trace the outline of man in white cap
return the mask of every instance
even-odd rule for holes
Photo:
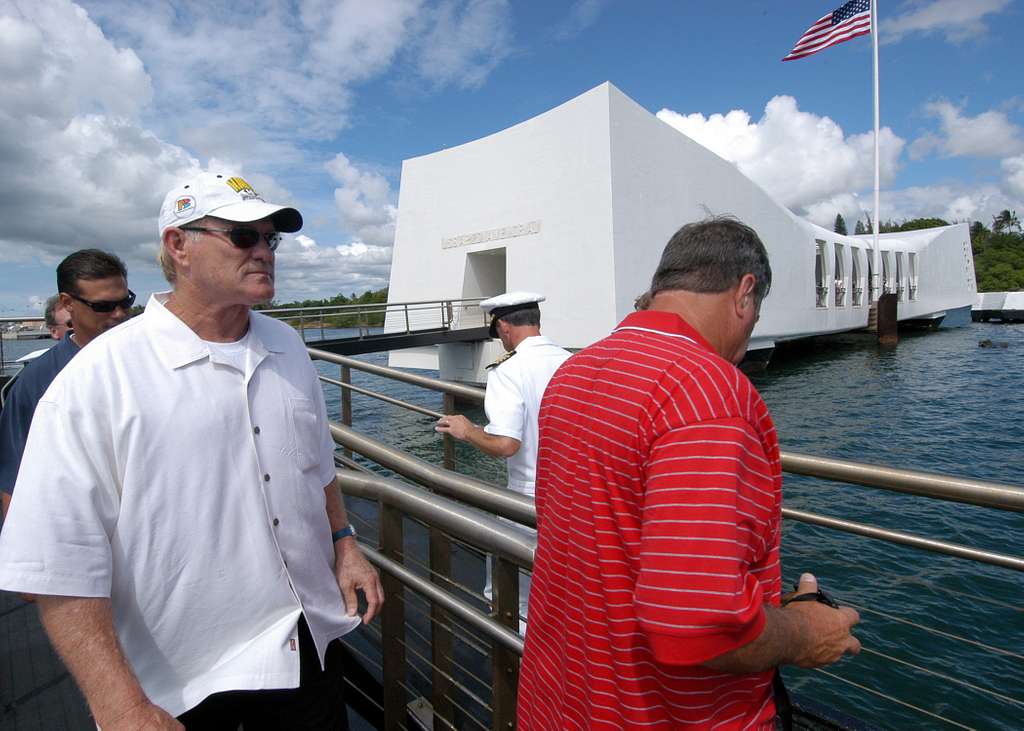
[[[462,415],[445,416],[437,422],[436,430],[467,442],[489,455],[507,458],[508,489],[533,497],[538,439],[538,417],[541,401],[548,383],[557,369],[571,354],[540,333],[540,304],[545,298],[538,294],[527,292],[510,292],[482,301],[479,307],[490,316],[490,335],[500,339],[507,353],[489,368],[484,407],[489,423],[484,427],[475,424]],[[525,618],[529,581],[520,576],[520,615]],[[488,560],[484,595],[491,599],[491,566]]]
[[[37,595],[44,626],[84,693],[97,724],[104,729],[177,728],[347,729],[335,639],[359,625],[356,590],[365,594],[369,622],[384,599],[378,576],[357,547],[335,480],[332,445],[318,378],[300,339],[290,327],[249,309],[274,295],[274,253],[283,232],[299,231],[303,219],[297,209],[266,203],[243,178],[203,172],[169,192],[159,215],[160,262],[173,291],[152,295],[143,314],[99,338],[60,372],[37,406],[7,524],[0,539],[0,588]]]

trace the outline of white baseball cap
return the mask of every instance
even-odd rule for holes
[[[277,232],[292,233],[302,229],[302,216],[297,209],[268,203],[240,176],[203,171],[176,186],[166,195],[159,215],[158,228],[160,237],[169,227],[179,227],[208,216],[212,216],[234,222],[252,222],[271,217]]]

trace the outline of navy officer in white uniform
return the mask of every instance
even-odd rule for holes
[[[436,423],[436,430],[471,444],[488,455],[507,458],[508,489],[533,497],[534,491],[538,436],[538,418],[542,397],[549,381],[570,353],[540,333],[540,304],[545,298],[539,294],[518,291],[495,296],[480,303],[481,309],[491,317],[490,335],[500,339],[507,353],[489,368],[484,407],[489,423],[481,428],[462,415],[445,416]],[[529,583],[522,575],[520,585],[520,615],[525,618]],[[491,568],[488,560],[485,595],[491,599]]]
[[[366,622],[384,600],[378,576],[357,545],[338,490],[322,390],[302,341],[291,327],[250,309],[274,296],[275,252],[283,233],[299,231],[303,219],[297,209],[268,203],[241,177],[203,172],[169,191],[159,217],[160,263],[173,290],[152,295],[143,314],[99,336],[57,375],[36,407],[7,522],[0,537],[0,589],[36,594],[44,627],[86,697],[97,725],[105,731],[145,729],[272,729],[336,731],[347,728],[336,639],[358,625],[356,590],[367,598]]]

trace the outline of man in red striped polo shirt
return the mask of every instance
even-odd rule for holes
[[[538,540],[519,693],[520,729],[629,728],[773,728],[772,674],[779,664],[819,667],[860,650],[849,630],[859,620],[855,610],[800,600],[780,609],[781,472],[776,431],[765,405],[749,380],[735,366],[742,358],[772,277],[767,252],[755,232],[733,218],[715,218],[682,227],[669,241],[645,299],[648,309],[630,314],[611,335],[570,358],[549,384],[541,409],[537,480]],[[814,577],[805,573],[799,593],[817,591]]]

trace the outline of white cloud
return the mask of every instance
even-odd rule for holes
[[[348,245],[321,246],[311,237],[303,235],[285,237],[277,251],[276,264],[276,300],[281,301],[291,301],[314,298],[341,293],[361,292],[367,289],[379,289],[387,286],[390,272],[391,250],[385,247],[369,246],[358,240]]]
[[[980,221],[991,227],[992,217],[1004,209],[1024,209],[1021,191],[1014,193],[1003,190],[996,184],[974,185],[951,183],[892,190],[883,190],[880,199],[882,221],[903,221],[915,218],[939,218],[952,223],[963,221]],[[840,195],[813,205],[807,211],[808,219],[831,230],[837,213],[843,214],[849,232],[853,233],[857,219],[864,221],[866,216],[873,218],[873,202],[870,192],[864,196]],[[1024,159],[1020,159],[1020,169],[1024,171]]]
[[[172,5],[125,0],[81,0],[109,31],[138,49],[160,93],[153,101],[168,134],[190,134],[194,140],[231,141],[231,130],[242,131],[235,139],[254,138],[258,147],[235,145],[241,149],[259,150],[260,159],[287,164],[273,154],[290,152],[280,139],[300,128],[308,139],[331,139],[349,124],[354,98],[353,88],[398,66],[410,68],[436,88],[478,86],[507,55],[509,25],[507,3],[502,0],[448,0],[430,8],[420,0],[297,0],[291,4],[265,0],[246,3],[244,14],[233,5],[187,0]]]
[[[834,226],[836,215],[841,213],[847,226],[848,233],[854,233],[857,221],[873,217],[873,199],[863,200],[854,194],[846,193],[834,195],[805,207],[804,214],[808,220],[831,230]]]
[[[988,32],[985,17],[1001,12],[1011,4],[1011,0],[926,0],[911,3],[912,9],[891,19],[880,19],[880,41],[885,42],[894,42],[913,34],[942,34],[948,42],[957,43],[984,36]]]
[[[309,164],[314,144],[346,127],[353,102],[353,86],[400,67],[437,87],[478,85],[509,52],[510,24],[508,3],[496,0],[449,0],[427,8],[421,0],[297,0],[293,4],[255,0],[241,14],[234,6],[190,0],[172,4],[117,0],[0,0],[0,162],[6,174],[0,178],[0,260],[54,262],[79,246],[97,246],[119,253],[133,271],[155,272],[156,216],[163,194],[176,181],[202,165],[244,174],[268,199],[287,203],[293,196],[277,181]],[[340,175],[335,205],[357,246],[370,247],[358,255],[327,248],[340,261],[362,260],[375,287],[391,256],[379,252],[393,243],[395,216],[394,197],[384,176],[341,159],[331,172]]]
[[[96,246],[116,252],[126,259],[151,266],[156,246],[155,220],[163,194],[178,176],[197,167],[197,161],[179,147],[163,142],[139,123],[141,108],[152,95],[151,82],[134,51],[112,45],[82,9],[67,2],[0,2],[0,113],[0,164],[6,172],[0,179],[0,217],[5,223],[0,242],[0,260],[23,260],[26,248],[47,264],[82,246]]]
[[[334,192],[335,203],[344,226],[360,240],[377,247],[388,247],[393,246],[397,209],[392,202],[393,196],[388,182],[380,173],[354,165],[343,153],[338,153],[335,158],[326,164],[327,170],[340,185]]]
[[[463,88],[475,88],[480,86],[494,68],[511,53],[511,24],[509,4],[506,0],[445,0],[436,7],[424,11],[418,24],[419,38],[414,45],[418,58],[416,63],[419,74],[437,87],[451,85]]]
[[[311,40],[303,70],[311,76],[325,76],[344,82],[363,81],[372,77],[390,64],[406,39],[412,20],[423,4],[418,0],[376,0],[370,3],[360,0],[304,0],[300,5],[300,16],[303,30]]]
[[[910,156],[916,160],[934,152],[949,157],[962,156],[999,157],[1024,151],[1024,136],[1020,127],[1011,122],[1005,112],[990,110],[973,117],[965,116],[962,109],[945,99],[926,104],[925,111],[940,121],[940,133],[928,133],[914,141],[910,148]]]
[[[657,113],[659,118],[727,160],[736,163],[740,170],[783,204],[805,215],[836,196],[873,186],[873,133],[845,136],[841,127],[830,118],[799,110],[796,100],[789,96],[777,96],[769,101],[760,120],[754,122],[746,111],[738,110],[706,117],[698,113],[684,115],[664,108]],[[883,183],[892,180],[898,168],[898,161],[905,142],[888,128],[883,126],[880,133],[881,172]]]
[[[1004,175],[1004,181],[1006,186],[1010,193],[1024,200],[1024,155],[1018,155],[1018,156],[1007,158],[1002,161],[1001,165]]]
[[[952,184],[913,187],[901,190],[883,192],[882,201],[882,219],[899,221],[919,217],[938,217],[950,222],[967,221],[981,221],[990,227],[992,217],[1005,208],[1013,209],[1020,206],[1020,200],[1015,200],[994,184],[968,186],[957,183]]]
[[[153,89],[140,60],[133,50],[113,46],[81,8],[68,2],[10,1],[0,2],[0,75],[5,80],[0,87],[0,107],[6,116],[21,118],[31,115],[57,121],[69,119],[79,113],[103,111],[118,116],[133,116],[152,99]]]
[[[607,4],[609,0],[576,0],[571,7],[567,16],[561,24],[557,26],[553,34],[557,40],[567,40],[575,37],[590,27],[597,21]]]

